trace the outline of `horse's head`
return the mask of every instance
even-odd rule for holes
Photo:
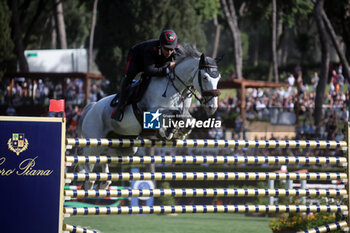
[[[204,106],[207,113],[211,115],[215,113],[217,109],[218,105],[218,99],[217,99],[220,94],[220,90],[217,89],[217,85],[221,76],[218,70],[218,67],[216,63],[215,59],[208,57],[207,58],[203,53],[200,58],[198,70],[198,76],[194,79],[193,84],[195,89],[199,91],[202,97],[201,102]]]

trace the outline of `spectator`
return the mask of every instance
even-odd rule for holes
[[[315,72],[313,77],[311,81],[312,83],[313,92],[316,92],[317,86],[319,81],[319,77],[317,72]]]
[[[332,91],[333,91],[337,90],[338,80],[338,75],[336,71],[337,70],[332,70],[331,84],[333,85]]]
[[[288,92],[290,95],[293,91],[293,87],[295,83],[295,76],[294,78],[293,74],[290,74],[287,80],[287,81],[289,85]]]
[[[9,116],[16,116],[16,111],[12,104],[11,102],[6,110],[6,115]]]
[[[220,128],[217,128],[213,127],[215,128],[211,128],[208,133],[210,138],[216,139],[220,139],[223,138],[224,134],[223,130],[220,126]]]
[[[238,115],[235,120],[234,128],[234,132],[237,138],[240,139],[240,134],[243,128],[243,121],[240,115]]]

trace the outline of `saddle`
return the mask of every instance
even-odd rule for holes
[[[142,125],[143,116],[142,115],[142,111],[138,108],[137,103],[141,100],[147,89],[150,83],[151,77],[145,75],[141,75],[141,78],[137,80],[133,80],[133,81],[128,91],[127,98],[127,105],[131,105],[133,109],[135,115],[140,124]],[[114,108],[117,106],[119,99],[120,93],[117,93],[110,103],[110,106]],[[117,109],[113,110],[116,111],[116,110]]]
[[[149,76],[142,74],[140,79],[136,80],[133,80],[131,86],[128,91],[127,98],[127,104],[135,104],[139,102],[142,98],[148,87],[151,79]],[[116,107],[119,99],[119,94],[118,92],[112,100],[110,104],[111,107]]]

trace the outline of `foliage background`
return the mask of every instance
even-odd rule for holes
[[[224,79],[230,79],[234,69],[233,39],[222,9],[220,0],[146,0],[142,1],[132,0],[119,0],[103,1],[99,0],[98,5],[94,48],[95,60],[98,70],[111,81],[111,92],[118,90],[118,86],[123,74],[129,49],[134,44],[152,38],[157,38],[162,30],[166,28],[172,28],[178,33],[180,43],[187,43],[196,44],[198,49],[211,57],[213,52],[216,28],[213,21],[216,17],[221,30],[218,49],[218,55],[224,54],[224,59],[220,64],[220,70]],[[297,65],[302,66],[304,82],[310,83],[313,72],[320,70],[320,44],[314,14],[315,3],[311,0],[279,0],[277,5],[279,34],[277,44],[279,64],[280,81],[284,81],[288,73],[293,72]],[[53,49],[60,48],[52,21],[55,16],[56,1],[32,0],[0,0],[0,60],[0,81],[5,71],[15,71],[17,67],[17,59],[14,43],[14,25],[11,21],[12,12],[11,3],[17,2],[24,49]],[[262,80],[270,79],[269,68],[271,61],[271,20],[272,4],[270,0],[234,0],[234,4],[238,19],[238,25],[241,32],[243,59],[243,75],[245,79]],[[92,14],[94,0],[56,0],[62,3],[68,48],[88,48]],[[326,0],[324,8],[335,30],[348,58],[350,57],[350,26],[350,4],[348,0],[340,0],[336,1]],[[332,64],[340,62],[330,42]]]

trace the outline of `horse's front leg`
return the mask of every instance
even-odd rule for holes
[[[109,189],[107,188],[111,185],[112,181],[108,180],[106,181],[104,181],[100,182],[99,187],[101,189]],[[109,166],[108,164],[103,164],[102,166],[101,164],[102,172],[105,173],[110,173]]]
[[[175,133],[173,138],[175,139],[179,139],[183,140],[186,139],[188,135],[192,132],[192,128],[181,128],[183,129],[178,129]]]
[[[98,153],[98,149],[96,148],[84,148],[83,151],[83,155],[88,156],[96,156]],[[84,164],[84,170],[79,172],[92,173],[95,165],[93,164]],[[89,180],[85,180],[84,185],[83,183],[83,188],[86,189],[93,189],[95,181]]]
[[[87,180],[85,180],[83,185],[83,189],[93,189],[95,181]],[[93,171],[94,165],[95,164],[86,164],[85,163],[84,168],[85,173],[91,173]]]
[[[159,138],[169,140],[173,139],[175,132],[176,134],[176,129],[174,128],[169,128],[163,127],[158,130],[158,137],[161,137]]]

